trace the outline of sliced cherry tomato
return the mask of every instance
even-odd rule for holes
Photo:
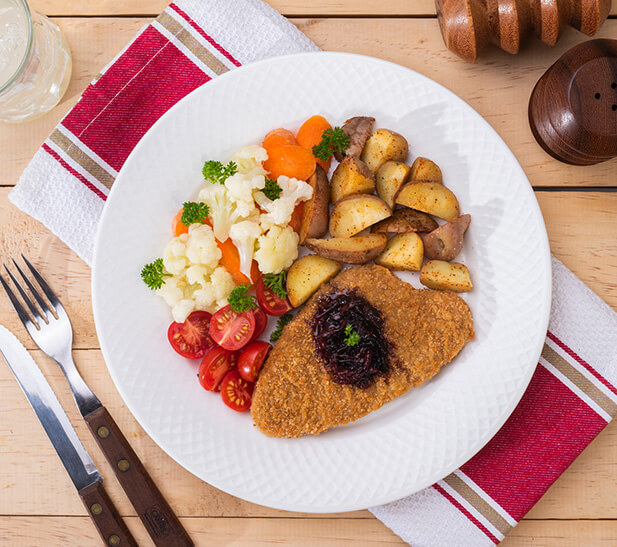
[[[200,383],[203,388],[209,391],[220,392],[220,385],[224,377],[230,370],[236,366],[238,357],[237,352],[232,352],[218,346],[214,346],[205,355],[200,365],[198,374]]]
[[[266,315],[264,311],[260,308],[256,308],[252,310],[255,320],[255,330],[253,335],[251,339],[251,342],[258,339],[264,331],[267,325],[268,320]]]
[[[256,382],[264,362],[269,352],[272,348],[272,345],[263,341],[253,341],[243,348],[238,359],[238,372],[242,378],[250,382]]]
[[[240,375],[238,371],[234,369],[227,373],[220,386],[222,399],[225,404],[234,410],[240,412],[244,412],[250,408],[252,396],[254,388],[254,384],[243,379]]]
[[[275,316],[280,316],[286,313],[292,309],[292,307],[287,298],[284,299],[279,296],[271,289],[265,286],[262,278],[260,278],[256,287],[256,293],[258,304],[267,314]]]
[[[203,311],[193,311],[183,323],[172,322],[168,330],[168,339],[173,349],[182,356],[191,359],[201,359],[212,346],[214,346],[214,342],[209,332],[209,328],[212,317],[210,313]]]
[[[255,330],[255,318],[252,311],[244,312],[237,312],[233,310],[227,305],[216,312],[211,318],[209,331],[210,335],[214,341],[227,350],[234,351],[240,349],[250,341]]]

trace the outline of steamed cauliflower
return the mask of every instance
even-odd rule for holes
[[[260,146],[256,145],[250,145],[244,147],[239,150],[232,156],[231,160],[235,162],[238,168],[239,173],[245,174],[253,176],[258,175],[266,175],[266,171],[263,167],[263,163],[269,158],[266,150]]]
[[[259,223],[248,221],[242,221],[231,226],[230,233],[230,237],[238,250],[240,258],[240,270],[247,278],[251,279],[251,268],[255,250],[255,244],[258,238],[262,235],[263,231]]]
[[[272,201],[262,192],[255,192],[255,200],[261,208],[268,213],[262,216],[262,223],[264,226],[275,225],[285,225],[289,223],[295,207],[299,202],[309,200],[313,194],[313,189],[310,184],[304,181],[284,176],[279,176],[277,182],[282,191],[278,199]]]
[[[262,190],[265,186],[265,175],[248,176],[242,173],[237,173],[226,180],[224,184],[228,191],[229,198],[235,205],[239,217],[248,217],[256,211],[255,202],[253,196],[253,190]]]
[[[193,264],[200,264],[211,269],[216,267],[222,255],[221,251],[216,244],[214,233],[211,227],[206,224],[194,224],[189,227],[188,239],[186,246],[186,258]]]
[[[183,234],[172,239],[167,245],[164,250],[163,257],[163,264],[166,271],[173,275],[179,275],[187,268],[186,250],[186,246],[188,238],[188,234]]]
[[[258,263],[261,273],[279,273],[283,270],[289,268],[298,255],[298,251],[299,235],[289,226],[282,227],[274,225],[270,228],[267,233],[258,238],[258,249],[255,253],[255,259]]]
[[[240,216],[233,201],[229,197],[227,189],[224,185],[209,183],[199,192],[199,199],[204,202],[209,206],[210,212],[209,217],[212,222],[214,234],[217,239],[222,242],[228,239],[230,227]]]

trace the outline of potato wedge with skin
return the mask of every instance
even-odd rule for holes
[[[383,252],[375,259],[375,263],[393,270],[419,271],[422,265],[424,250],[421,238],[414,232],[396,234],[389,240]]]
[[[342,161],[344,157],[350,157],[359,158],[366,142],[373,129],[375,118],[370,117],[356,116],[345,121],[341,128],[344,133],[348,135],[350,139],[349,144],[342,154],[337,149],[334,155],[338,162]]]
[[[293,307],[298,307],[309,299],[319,288],[324,283],[328,281],[340,271],[342,267],[341,263],[316,255],[307,255],[296,260],[287,272],[287,276],[286,287],[289,301]]]
[[[441,170],[437,164],[431,160],[423,157],[417,157],[414,161],[411,167],[411,171],[409,179],[411,181],[428,181],[442,183],[443,179]]]
[[[332,210],[330,217],[329,230],[332,237],[341,237],[348,238],[357,234],[363,230],[384,219],[391,215],[391,209],[385,202],[375,195],[363,194],[357,194],[345,198],[336,204]]]
[[[450,290],[454,292],[467,292],[473,289],[468,268],[464,265],[460,263],[454,263],[438,260],[429,260],[422,268],[420,275],[420,282],[424,285],[432,289],[443,290]]]
[[[408,151],[408,142],[403,136],[393,131],[386,129],[378,129],[368,139],[361,154],[360,159],[365,162],[374,173],[387,161],[391,160],[398,161],[405,161]]]
[[[365,163],[356,158],[350,157],[346,157],[337,167],[332,176],[330,187],[332,204],[334,204],[351,195],[363,193],[372,194],[375,189],[375,183],[374,176],[372,172]]]
[[[395,233],[418,232],[431,232],[439,227],[437,222],[428,214],[408,208],[394,210],[392,216],[372,226],[371,232],[376,233]]]
[[[313,194],[310,200],[304,202],[300,229],[299,234],[301,244],[308,238],[318,238],[324,236],[328,230],[329,214],[330,190],[330,185],[326,174],[322,167],[318,164],[315,172],[307,181],[313,189]]]
[[[407,181],[410,171],[410,167],[404,163],[396,161],[389,160],[379,167],[375,176],[375,184],[377,193],[390,207],[394,207],[394,200],[396,195],[402,186]]]
[[[402,187],[395,199],[395,203],[430,214],[443,219],[450,221],[459,216],[459,204],[455,195],[448,189],[440,183],[430,182],[409,182]]]
[[[360,264],[368,262],[378,256],[383,250],[388,240],[386,234],[372,234],[368,235],[355,236],[350,238],[307,239],[305,243],[307,248],[321,256],[349,264]]]
[[[441,226],[427,234],[422,234],[425,250],[425,257],[429,259],[435,259],[449,261],[453,260],[462,251],[464,235],[469,226],[471,219],[470,215],[465,214]]]

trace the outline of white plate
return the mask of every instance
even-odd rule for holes
[[[127,160],[107,200],[97,238],[93,274],[94,315],[103,354],[116,385],[131,412],[160,447],[190,472],[224,491],[262,505],[295,511],[328,512],[354,510],[392,501],[411,494],[439,480],[469,459],[493,436],[518,403],[536,366],[547,327],[550,303],[550,258],[546,232],[540,210],[525,174],[503,141],[475,111],[446,89],[411,70],[373,58],[339,53],[311,53],[270,59],[234,70],[199,88],[177,104],[150,129]],[[466,298],[472,309],[477,336],[454,361],[429,382],[353,424],[313,437],[289,440],[267,438],[253,426],[249,415],[232,412],[216,396],[203,390],[196,379],[196,366],[177,356],[167,342],[166,331],[171,319],[167,306],[144,286],[140,278],[141,266],[159,256],[170,237],[170,221],[182,202],[192,197],[202,183],[201,168],[206,159],[225,159],[240,146],[258,142],[268,130],[281,126],[296,129],[304,119],[318,112],[337,124],[354,115],[373,115],[378,125],[398,131],[408,138],[412,157],[420,155],[434,159],[442,168],[446,185],[459,197],[462,211],[473,216],[461,259],[471,270],[475,289]]]

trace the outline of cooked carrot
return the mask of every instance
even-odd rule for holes
[[[181,218],[183,213],[183,208],[181,208],[174,217],[172,221],[172,232],[175,237],[188,232],[188,227],[181,222]]]
[[[323,116],[315,115],[305,121],[298,131],[296,139],[299,145],[312,151],[313,146],[320,143],[324,131],[331,128],[330,124]],[[317,161],[327,173],[330,166],[330,160],[326,161],[317,159]]]
[[[280,146],[287,145],[296,145],[298,144],[294,135],[291,131],[283,128],[279,128],[271,131],[266,135],[261,146],[267,150]]]
[[[222,251],[222,256],[219,263],[230,273],[233,279],[236,284],[251,284],[257,281],[260,274],[257,262],[254,260],[251,266],[251,276],[254,280],[249,280],[240,270],[240,258],[238,250],[231,239],[229,238],[223,242],[216,241],[218,248]]]
[[[268,152],[269,156],[268,160],[264,163],[264,167],[269,173],[272,178],[276,180],[279,176],[283,175],[301,180],[307,180],[314,173],[316,166],[316,161],[311,151],[300,146],[292,145],[285,145],[270,149]]]

